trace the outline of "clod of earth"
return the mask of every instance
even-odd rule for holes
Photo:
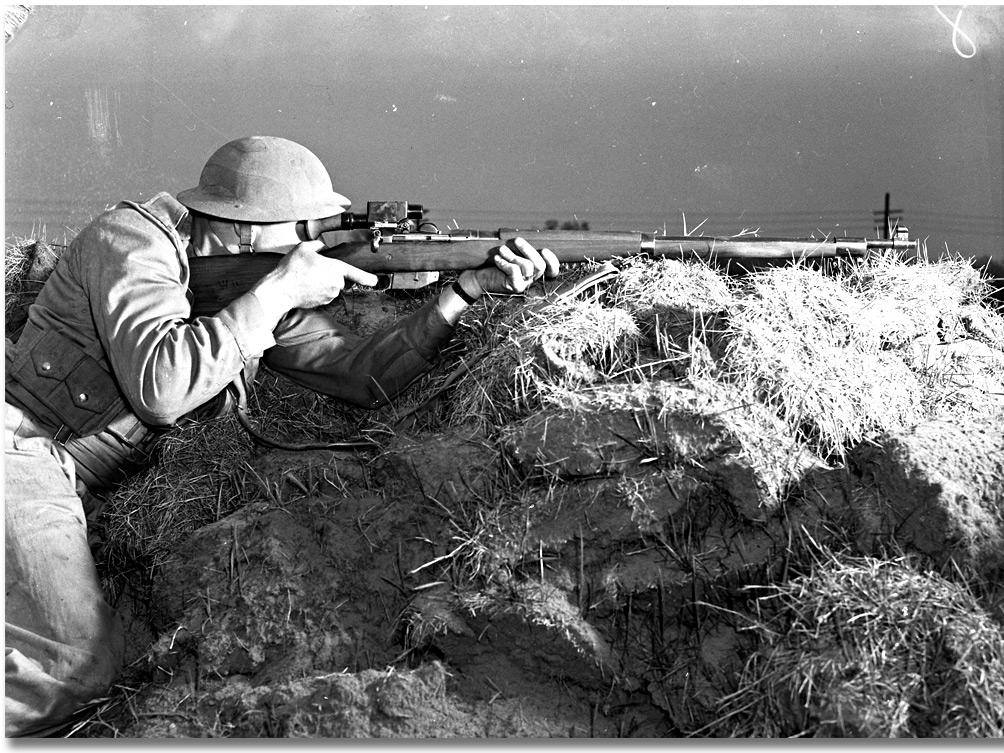
[[[881,504],[874,514],[881,521],[882,527],[902,543],[941,560],[952,558],[959,564],[990,574],[1004,567],[1004,433],[1000,419],[989,417],[960,423],[943,418],[923,423],[904,433],[882,438],[877,446],[864,445],[858,448],[852,460],[864,483],[872,486]]]

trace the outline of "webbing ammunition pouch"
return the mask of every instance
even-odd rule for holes
[[[40,419],[56,427],[64,426],[78,436],[89,436],[104,429],[116,415],[126,410],[124,400],[111,373],[96,359],[83,352],[73,341],[58,331],[36,331],[25,331],[16,347],[17,354],[13,363],[8,364],[8,379],[14,381],[20,389],[13,389],[14,397]]]
[[[55,439],[63,443],[75,462],[78,476],[90,491],[97,492],[120,480],[138,465],[146,460],[150,443],[156,435],[130,411],[112,375],[99,361],[86,353],[69,338],[57,331],[40,331],[29,324],[17,344],[6,343],[6,398],[26,411],[51,430]]]

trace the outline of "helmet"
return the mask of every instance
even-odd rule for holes
[[[253,223],[284,222],[324,218],[344,212],[351,204],[349,199],[333,190],[330,177],[320,160],[308,149],[292,141],[280,137],[252,136],[237,139],[222,146],[212,154],[202,171],[198,186],[178,193],[177,200],[188,208],[220,218]]]

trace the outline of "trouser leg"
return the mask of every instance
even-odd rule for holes
[[[18,451],[5,449],[5,732],[7,736],[27,734],[64,720],[83,705],[105,692],[119,671],[123,650],[123,634],[119,618],[105,601],[87,542],[86,524],[81,502],[64,470],[51,454]]]

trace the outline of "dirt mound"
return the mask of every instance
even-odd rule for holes
[[[865,483],[872,483],[884,502],[880,515],[883,522],[905,544],[940,559],[951,558],[989,573],[1004,566],[1004,433],[997,418],[973,419],[963,423],[942,419],[920,424],[909,433],[885,438],[878,447],[862,446],[856,453],[853,461]]]
[[[573,399],[574,409],[541,411],[505,430],[506,443],[517,463],[528,473],[568,478],[632,472],[654,462],[671,463],[699,481],[721,487],[740,513],[751,520],[764,520],[770,510],[776,509],[789,484],[795,483],[807,470],[821,463],[778,422],[729,391],[700,389],[677,382],[652,381],[644,389],[611,387]]]
[[[145,738],[212,737],[367,738],[483,738],[526,737],[541,738],[553,736],[585,737],[610,731],[608,727],[597,727],[587,708],[574,709],[571,703],[558,704],[543,694],[529,703],[524,695],[517,701],[499,698],[505,691],[495,691],[493,698],[479,699],[449,691],[450,673],[435,660],[416,669],[365,670],[357,673],[335,673],[276,684],[254,686],[242,677],[229,678],[193,699],[190,687],[173,684],[157,688],[143,699],[144,709],[129,734]],[[174,709],[167,713],[156,709]]]
[[[174,437],[161,467],[110,499],[106,517],[120,532],[143,530],[131,550],[152,590],[129,681],[139,690],[103,717],[120,734],[292,736],[624,736],[921,733],[996,734],[989,711],[963,723],[931,699],[963,697],[950,665],[925,652],[932,673],[895,703],[926,703],[936,721],[893,725],[866,716],[869,702],[886,709],[887,695],[847,696],[836,678],[811,699],[802,690],[833,665],[825,596],[839,594],[847,562],[818,554],[829,549],[884,556],[906,547],[917,555],[881,588],[858,576],[861,589],[906,596],[876,623],[853,601],[840,627],[868,656],[894,652],[896,635],[949,647],[944,605],[983,642],[989,634],[971,590],[996,614],[986,574],[1001,563],[999,406],[991,394],[1004,357],[1004,319],[978,302],[978,285],[958,266],[915,265],[934,292],[928,302],[898,283],[901,268],[880,259],[872,267],[831,274],[805,268],[769,270],[745,279],[727,279],[702,265],[630,263],[607,291],[586,301],[487,303],[466,320],[445,362],[401,402],[369,416],[342,411],[285,383],[271,384],[256,401],[257,420],[280,433],[331,433],[336,423],[380,437],[381,452],[359,456],[243,450],[210,466],[201,457],[241,436],[226,428]],[[346,299],[346,313],[367,328],[396,315],[376,297]],[[944,346],[977,341],[986,352],[931,359],[921,347],[931,336]],[[952,559],[955,583],[914,589],[917,578]],[[922,598],[929,632],[915,637],[907,624]],[[757,598],[765,586],[792,597],[776,608]],[[815,593],[812,613],[791,613],[802,593]],[[760,682],[771,684],[765,705],[748,704]],[[973,657],[978,671],[996,657],[993,646]],[[885,667],[861,675],[886,684]],[[125,589],[121,606],[136,602],[137,591]]]
[[[384,665],[395,658],[389,650],[373,654],[393,628],[372,595],[375,585],[366,578],[372,573],[358,538],[377,523],[366,516],[380,500],[365,497],[335,501],[323,498],[298,501],[296,516],[283,509],[254,504],[197,531],[178,551],[175,558],[165,563],[155,601],[162,611],[158,622],[167,633],[155,649],[154,660],[159,669],[170,669],[195,652],[200,673],[253,676],[261,683],[320,668]],[[357,521],[359,528],[345,524],[345,520]]]
[[[130,700],[130,715],[120,710],[119,733],[128,736],[199,736],[205,734],[264,736],[530,736],[612,734],[613,727],[596,708],[606,689],[597,657],[582,649],[603,645],[555,595],[525,592],[506,602],[465,601],[461,614],[446,621],[435,609],[443,584],[431,577],[441,542],[450,540],[449,520],[430,509],[430,499],[452,500],[445,481],[416,495],[412,481],[417,455],[404,439],[399,452],[369,468],[333,462],[332,452],[298,456],[294,474],[282,454],[266,454],[254,468],[262,482],[274,491],[274,501],[251,504],[193,533],[160,568],[153,596],[156,643],[138,662],[152,682]],[[448,443],[436,455],[440,467],[458,457]],[[434,646],[428,637],[448,629],[459,637]],[[475,488],[477,465],[469,481],[454,476],[464,489]],[[368,479],[382,490],[375,496],[363,492]],[[436,658],[450,658],[446,669]]]
[[[902,546],[927,554],[940,563],[951,560],[967,569],[989,574],[1004,568],[1004,437],[997,417],[974,417],[962,423],[942,418],[923,423],[906,432],[879,438],[876,444],[862,444],[853,451],[848,467],[811,477],[806,483],[807,496],[832,510],[847,510],[857,530],[859,546],[871,552],[878,543],[894,539]]]

